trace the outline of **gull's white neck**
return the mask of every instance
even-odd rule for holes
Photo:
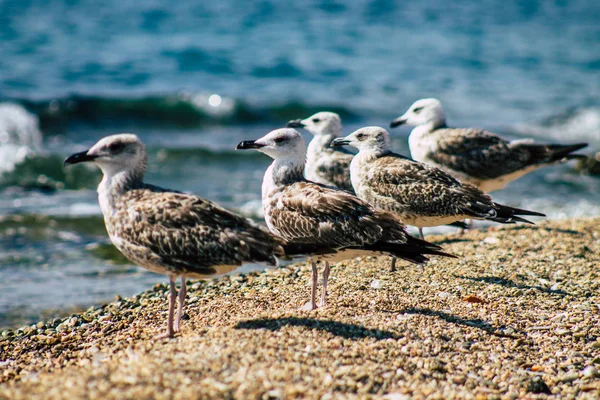
[[[262,194],[263,202],[269,197],[279,188],[303,180],[304,158],[287,158],[274,160],[265,173],[262,186]]]
[[[350,164],[350,176],[352,185],[357,195],[362,198],[363,182],[369,169],[364,166],[386,154],[391,152],[388,145],[383,145],[377,147],[359,148],[359,152],[353,158]]]
[[[389,145],[382,145],[374,147],[376,146],[371,147],[359,148],[359,151],[352,161],[351,164],[359,164],[367,163],[372,161],[386,154],[391,152]]]
[[[119,170],[111,168],[108,166],[100,166],[103,173],[103,178],[97,189],[100,207],[105,217],[111,216],[116,211],[118,198],[128,190],[142,184],[141,177],[131,170]]]
[[[331,150],[330,145],[333,140],[339,136],[332,133],[324,134],[315,135],[308,145],[307,153],[307,157],[310,157],[311,153],[314,154],[320,152],[326,151],[327,150]]]
[[[323,153],[330,153],[336,151],[330,147],[331,143],[335,138],[340,137],[333,134],[320,134],[313,137],[309,144],[307,149],[306,160],[306,167],[307,171],[312,171],[318,161],[323,155]]]
[[[434,131],[439,128],[446,127],[445,119],[440,119],[438,118],[421,125],[417,126],[411,131],[411,135],[425,135],[430,133]]]
[[[427,162],[428,154],[436,151],[437,140],[434,134],[436,130],[445,126],[445,119],[437,119],[425,124],[415,127],[411,132],[408,139],[412,159],[422,162]]]

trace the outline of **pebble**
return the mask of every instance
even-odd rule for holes
[[[497,244],[499,241],[500,240],[496,237],[487,237],[482,241],[486,244]]]
[[[572,382],[578,379],[579,378],[579,374],[576,372],[572,372],[566,374],[561,377],[561,381],[564,382]]]
[[[596,368],[593,366],[588,366],[582,371],[582,375],[589,378],[598,376],[598,372]]]
[[[565,277],[565,271],[563,270],[557,270],[554,274],[554,279],[558,281],[563,280]]]
[[[371,282],[370,286],[371,288],[376,289],[380,289],[384,286],[383,285],[380,279],[375,279]]]
[[[411,396],[405,394],[399,393],[392,393],[385,395],[383,398],[387,400],[411,400]]]

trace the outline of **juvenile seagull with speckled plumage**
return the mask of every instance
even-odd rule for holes
[[[321,306],[325,305],[330,263],[354,258],[363,255],[384,255],[398,257],[418,264],[426,262],[428,254],[447,256],[451,256],[440,251],[441,247],[408,235],[400,219],[392,213],[373,208],[349,192],[306,180],[303,175],[306,155],[305,143],[299,132],[291,128],[283,128],[272,131],[260,139],[241,142],[235,149],[255,149],[273,158],[273,162],[265,173],[262,186],[262,201],[266,222],[271,232],[285,240],[288,246],[296,246],[310,254],[312,273],[311,309],[316,309],[317,268],[315,262],[324,259],[323,285],[321,295]]]
[[[170,284],[169,309],[167,332],[155,338],[172,337],[179,329],[186,296],[186,277],[204,278],[229,272],[248,262],[276,265],[276,256],[282,256],[284,252],[279,239],[249,221],[197,196],[164,189],[143,182],[147,164],[146,150],[142,142],[134,134],[119,134],[103,138],[87,151],[71,155],[64,161],[65,165],[92,161],[103,171],[103,178],[98,187],[98,196],[107,231],[112,242],[129,260],[151,271],[168,275]],[[181,288],[178,296],[179,300],[176,319],[174,313],[177,295],[176,277],[181,277]]]
[[[405,114],[389,123],[392,128],[405,124],[415,126],[409,137],[409,145],[412,158],[439,168],[450,174],[464,183],[470,183],[487,193],[504,188],[508,183],[544,166],[564,162],[571,159],[586,158],[586,156],[571,153],[587,146],[587,142],[568,145],[552,144],[535,144],[531,139],[510,141],[493,133],[473,128],[447,128],[444,112],[438,99],[429,98],[416,101]]]
[[[319,112],[307,118],[289,121],[287,127],[297,128],[302,127],[314,136],[308,145],[305,169],[305,175],[308,180],[318,183],[343,189],[353,193],[349,169],[353,154],[344,148],[331,148],[331,142],[336,138],[342,136],[342,123],[338,114],[331,112]]]
[[[319,112],[307,118],[289,121],[286,127],[301,127],[315,135],[308,145],[305,169],[305,175],[308,180],[318,183],[339,188],[354,193],[350,175],[350,163],[355,155],[340,146],[332,147],[331,142],[342,135],[342,122],[338,114],[331,112]],[[391,272],[396,272],[396,259],[392,257]],[[465,228],[465,224],[454,221],[453,225]]]
[[[494,202],[490,196],[470,184],[462,184],[444,171],[391,152],[388,131],[379,127],[366,127],[357,130],[346,137],[335,139],[331,144],[335,146],[348,145],[358,148],[359,152],[351,162],[351,180],[357,196],[372,206],[397,213],[405,223],[418,227],[422,239],[422,228],[447,224],[454,221],[470,218],[505,223],[523,222],[532,223],[519,215],[544,216],[544,214],[505,206]]]

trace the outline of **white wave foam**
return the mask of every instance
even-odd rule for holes
[[[37,116],[29,112],[20,105],[12,103],[0,103],[0,173],[12,171],[16,164],[24,161],[27,156],[33,154],[41,148],[42,141],[42,137]]]
[[[578,141],[586,141],[600,145],[600,107],[583,107],[555,116],[551,117],[538,123],[517,125],[514,129],[519,133],[525,136],[534,136],[542,138],[556,140],[561,142]]]
[[[264,219],[264,212],[261,200],[251,200],[241,205],[239,209],[239,213],[248,218],[253,218]]]

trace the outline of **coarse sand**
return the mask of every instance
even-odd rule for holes
[[[304,263],[247,274],[188,283],[188,307],[180,336],[155,342],[152,337],[163,330],[167,313],[167,284],[157,286],[139,295],[94,308],[77,315],[0,333],[0,398],[87,398],[91,399],[158,398],[217,398],[262,399],[291,398],[487,399],[544,398],[600,398],[600,218],[541,222],[536,226],[518,225],[468,232],[464,235],[427,236],[460,259],[433,258],[424,268],[400,262],[398,272],[389,273],[390,258],[362,258],[332,266],[327,307],[312,312],[299,310],[309,297],[310,266]]]

